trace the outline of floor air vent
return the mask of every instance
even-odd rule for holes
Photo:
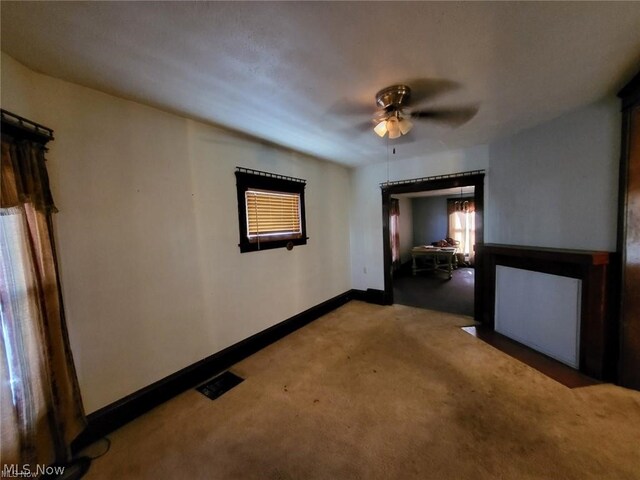
[[[245,379],[243,379],[228,371],[216,377],[207,383],[195,388],[201,393],[212,400],[214,400],[242,382]]]

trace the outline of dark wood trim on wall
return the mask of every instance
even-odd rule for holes
[[[582,283],[579,370],[595,378],[609,381],[615,377],[615,353],[616,349],[615,320],[609,314],[608,293],[610,274],[611,252],[571,250],[507,245],[484,244],[480,249],[484,262],[483,281],[485,286],[484,293],[485,314],[483,323],[493,327],[495,318],[495,294],[496,266],[499,265],[543,273],[580,279]]]
[[[622,112],[621,151],[619,179],[617,244],[616,273],[612,288],[616,295],[615,302],[616,316],[619,320],[618,327],[619,344],[618,378],[621,385],[640,390],[640,267],[637,262],[638,240],[640,233],[640,212],[631,205],[637,205],[640,200],[640,71],[618,94],[622,102]]]
[[[477,321],[482,321],[483,303],[483,281],[478,272],[482,271],[482,257],[477,248],[482,245],[484,241],[484,173],[478,173],[473,175],[455,176],[431,180],[427,179],[411,182],[382,186],[383,246],[384,280],[384,303],[388,305],[393,304],[393,285],[392,258],[390,242],[389,217],[390,200],[392,195],[417,192],[438,190],[468,186],[474,186],[476,241],[476,249],[475,264],[476,272],[474,290],[474,316]]]
[[[640,70],[619,92],[617,96],[622,100],[622,109],[625,110],[631,107],[640,103]]]
[[[0,113],[2,133],[10,135],[18,139],[27,139],[45,145],[50,141],[54,140],[53,131],[52,129],[6,110],[0,108]]]
[[[206,381],[222,372],[238,362],[335,309],[358,297],[358,293],[352,290],[330,299],[208,357],[158,381],[92,413],[87,416],[88,426],[75,440],[72,445],[72,450],[75,454],[85,447],[175,396]]]
[[[306,226],[306,217],[305,196],[306,180],[290,177],[286,177],[282,175],[237,167],[236,175],[237,199],[239,226],[239,246],[241,253],[253,252],[278,248],[286,248],[290,250],[292,246],[306,245],[308,240]],[[301,235],[259,242],[250,241],[247,234],[247,218],[245,194],[248,189],[260,189],[268,191],[285,192],[299,195],[300,207],[300,217]]]
[[[358,290],[355,289],[350,292],[352,292],[352,299],[355,300],[365,301],[365,302],[374,304],[383,305],[387,305],[385,298],[385,291],[376,289]]]

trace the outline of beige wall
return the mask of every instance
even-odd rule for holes
[[[210,126],[36,73],[2,54],[2,107],[54,128],[56,136],[48,156],[53,190],[59,210],[56,221],[63,287],[71,339],[86,408],[90,412],[251,335],[350,288],[383,288],[382,228],[380,182],[481,169],[485,170],[485,241],[540,246],[614,250],[615,237],[616,176],[619,147],[619,117],[617,101],[609,98],[492,144],[360,167],[352,171],[286,150],[274,148]],[[237,165],[306,178],[309,243],[290,252],[281,249],[256,253],[239,254],[234,169]]]
[[[349,228],[349,171],[336,165],[266,145],[194,121],[36,73],[2,53],[2,107],[55,129],[55,141],[50,144],[48,163],[54,197],[60,211],[55,218],[64,299],[70,336],[85,407],[89,413],[249,336],[350,289]],[[241,254],[238,245],[238,222],[234,170],[236,165],[306,178],[307,229],[310,239],[307,246]]]

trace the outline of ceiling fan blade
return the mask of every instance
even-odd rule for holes
[[[345,99],[344,98],[330,107],[328,111],[329,114],[342,115],[365,115],[370,116],[374,114],[377,109],[373,102],[357,102]]]
[[[390,113],[384,110],[377,110],[372,116],[372,122],[377,123],[389,117]]]
[[[458,127],[470,121],[477,113],[479,109],[477,106],[469,106],[467,107],[456,107],[436,109],[418,110],[411,112],[411,118],[423,120],[430,120],[443,123],[453,127]]]
[[[451,80],[443,79],[418,78],[402,82],[411,88],[411,96],[410,103],[415,105],[443,94],[447,92],[459,89],[462,86],[457,82]]]
[[[372,132],[375,125],[375,123],[371,121],[366,121],[368,122],[361,122],[351,127],[352,130],[359,133]]]

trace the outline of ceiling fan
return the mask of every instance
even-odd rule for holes
[[[390,139],[395,139],[407,134],[411,131],[413,124],[411,120],[429,120],[444,123],[454,127],[459,126],[469,121],[478,111],[477,106],[454,107],[447,108],[416,109],[409,107],[413,98],[420,102],[446,90],[457,88],[458,84],[448,81],[428,80],[416,80],[416,91],[406,84],[398,84],[387,87],[376,93],[375,98],[378,109],[373,116],[374,132],[381,137],[388,135]]]

